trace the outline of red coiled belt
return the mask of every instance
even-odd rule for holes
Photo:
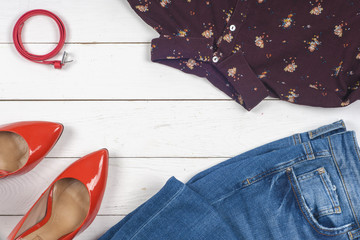
[[[65,27],[61,19],[54,14],[46,10],[36,9],[38,10],[33,10],[28,12],[21,16],[15,25],[13,32],[13,40],[16,48],[19,53],[25,58],[31,61],[42,64],[48,64],[52,65],[57,69],[61,69],[64,64],[65,64],[66,52],[64,53],[62,61],[54,60],[47,60],[57,55],[63,47],[65,43],[66,36],[66,32]],[[39,15],[43,15],[47,16],[51,18],[55,21],[59,28],[60,32],[60,39],[57,46],[50,53],[43,55],[36,55],[28,52],[25,48],[22,41],[21,36],[22,31],[25,21],[32,17]]]

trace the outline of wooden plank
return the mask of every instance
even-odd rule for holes
[[[82,233],[75,238],[73,239],[78,240],[93,240],[97,239],[101,236],[109,229],[123,218],[122,216],[97,216],[92,224]],[[0,239],[6,239],[7,236],[12,230],[15,226],[20,220],[22,216],[0,216]]]
[[[345,119],[352,129],[359,131],[360,125],[356,123],[360,116],[360,101],[346,108],[332,109],[306,107],[279,101],[266,101],[250,112],[245,111],[241,106],[233,102],[223,101],[128,101],[121,102],[115,101],[106,102],[102,101],[62,101],[56,102],[42,101],[26,102],[0,102],[1,122],[4,123],[23,120],[44,120],[62,122],[65,126],[65,130],[59,142],[49,156],[54,157],[79,157],[91,151],[104,147],[108,148],[112,157],[231,157],[237,154],[268,142],[297,132],[304,131],[335,121],[341,118]]]
[[[114,44],[106,45],[71,44],[66,46],[66,50],[75,61],[61,70],[57,70],[50,66],[33,63],[22,58],[10,44],[0,45],[0,64],[2,72],[0,91],[0,99],[99,99],[229,99],[227,96],[213,86],[205,79],[194,76],[169,67],[150,62],[150,48],[149,44],[127,45],[118,45]],[[30,44],[29,49],[37,53],[41,49],[52,47],[48,44],[42,45]]]
[[[33,9],[46,9],[52,11],[60,17],[65,23],[68,33],[67,42],[86,42],[90,43],[97,42],[140,42],[149,41],[158,35],[153,29],[148,26],[138,17],[125,0],[108,0],[104,1],[92,0],[79,0],[75,1],[59,0],[37,1],[39,0],[4,0],[0,2],[0,43],[7,42],[12,42],[12,29],[19,17],[26,12]],[[51,20],[44,17],[35,17],[29,20],[25,26],[23,35],[24,41],[37,42],[56,42],[59,34],[56,26]]]
[[[144,202],[161,189],[161,188],[171,176],[175,176],[180,180],[185,182],[197,173],[226,159],[186,158],[151,159],[145,158],[134,158],[130,159],[118,158],[111,158],[110,161],[108,181],[107,187],[99,215],[126,215]],[[33,170],[25,175],[3,179],[0,182],[0,215],[22,215],[26,213],[46,188],[50,185],[54,178],[64,170],[64,169],[77,159],[74,158],[46,158]]]

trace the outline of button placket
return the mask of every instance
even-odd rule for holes
[[[238,0],[234,10],[233,11],[232,15],[227,23],[226,27],[222,35],[222,39],[218,45],[218,49],[221,49],[222,53],[225,58],[230,55],[234,53],[233,51],[235,46],[238,44],[237,40],[238,34],[244,22],[247,18],[247,14],[249,9],[250,1],[242,1]]]
[[[220,59],[224,60],[224,59],[232,54],[232,50],[233,50],[236,43],[236,37],[239,31],[241,25],[244,20],[244,15],[245,17],[248,10],[248,6],[247,8],[248,3],[244,3],[240,1],[236,4],[235,10],[234,10],[230,19],[227,23],[226,27],[222,35],[219,39],[218,44],[217,42],[218,51],[213,54],[212,61],[213,63],[217,63],[221,60]],[[247,6],[244,10],[243,6]]]
[[[214,55],[212,59],[213,63],[217,63],[219,61],[219,57],[215,56]]]

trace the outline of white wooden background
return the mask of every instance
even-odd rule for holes
[[[53,151],[34,170],[23,176],[0,180],[0,239],[4,239],[42,192],[59,173],[79,157],[105,146],[110,150],[110,163],[108,185],[99,215],[94,222],[78,239],[89,240],[96,239],[112,226],[158,191],[170,176],[175,176],[184,182],[198,172],[235,155],[270,141],[341,119],[345,120],[349,128],[360,132],[360,102],[343,109],[327,109],[299,106],[268,98],[251,112],[247,112],[204,79],[198,78],[164,66],[150,62],[150,40],[158,35],[134,13],[125,0],[0,0],[0,124],[26,120],[43,120],[60,122],[65,125],[64,133]],[[59,71],[51,67],[29,62],[18,55],[12,43],[12,27],[23,12],[37,8],[51,10],[62,18],[67,26],[68,37],[65,49],[75,61]],[[37,53],[46,53],[53,47],[59,36],[56,26],[52,21],[44,17],[35,17],[29,21],[24,29],[23,38],[30,50]]]

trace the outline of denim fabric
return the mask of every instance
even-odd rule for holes
[[[182,240],[188,239],[199,240],[266,239],[360,239],[360,167],[359,148],[353,131],[346,131],[344,123],[340,121],[306,133],[299,134],[273,142],[240,155],[217,165],[195,176],[186,185],[172,177],[157,194],[108,231],[100,240],[120,240],[161,239]]]

